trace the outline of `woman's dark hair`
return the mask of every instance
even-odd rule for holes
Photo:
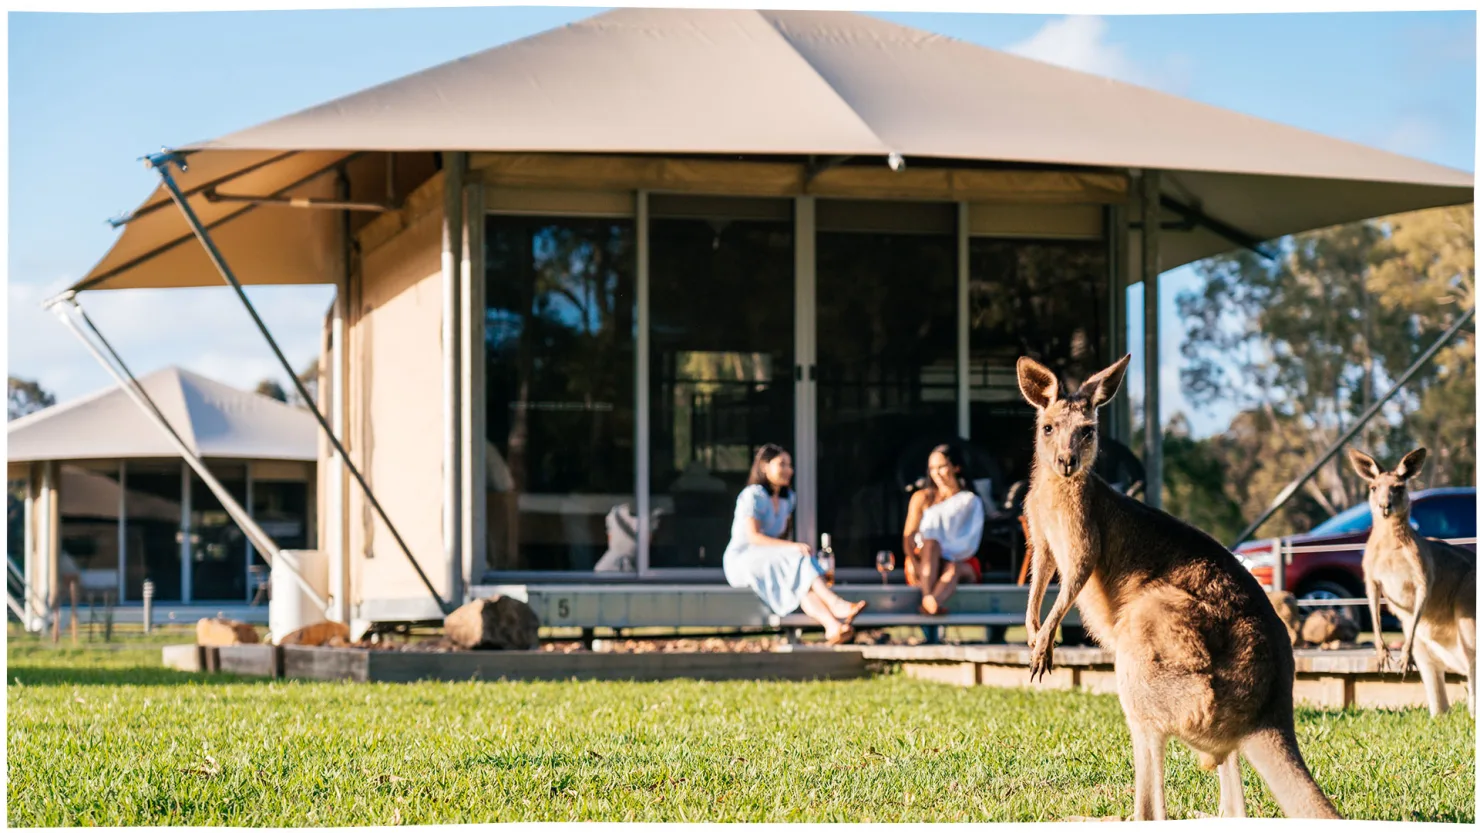
[[[784,498],[790,496],[792,489],[788,486],[782,486],[778,491],[771,483],[764,470],[771,461],[783,454],[787,453],[785,449],[779,445],[767,443],[756,449],[748,480],[747,485],[761,485],[770,492]]]
[[[942,455],[951,466],[957,470],[957,478],[962,491],[975,492],[975,486],[969,474],[964,453],[957,445],[950,443],[944,443],[934,447],[927,456],[927,474],[915,482],[914,491],[933,487],[933,481],[930,477],[928,470],[928,462],[929,456],[938,453]]]

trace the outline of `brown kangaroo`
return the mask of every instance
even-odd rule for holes
[[[1118,692],[1133,740],[1136,820],[1165,819],[1163,754],[1168,737],[1176,736],[1199,753],[1203,768],[1219,771],[1221,815],[1243,817],[1245,809],[1238,755],[1242,753],[1265,780],[1287,817],[1340,818],[1310,774],[1296,742],[1293,715],[1294,662],[1288,632],[1258,583],[1223,546],[1197,529],[1116,491],[1089,470],[1097,452],[1097,411],[1119,391],[1130,355],[1086,380],[1076,393],[1062,396],[1054,373],[1029,357],[1018,359],[1019,389],[1037,411],[1031,487],[1025,502],[1034,557],[1027,622],[1032,677],[1051,673],[1054,634],[1073,603],[1090,635],[1114,654]],[[1045,622],[1038,622],[1048,579],[1056,565],[1061,588]]]
[[[1380,603],[1383,596],[1402,625],[1404,639],[1398,667],[1404,674],[1415,660],[1433,717],[1449,709],[1445,680],[1447,670],[1467,675],[1467,702],[1472,718],[1475,712],[1476,562],[1474,553],[1436,539],[1417,536],[1409,523],[1408,481],[1420,473],[1426,457],[1426,448],[1419,448],[1404,456],[1392,472],[1385,472],[1371,456],[1352,448],[1347,453],[1355,470],[1369,485],[1368,501],[1374,523],[1362,559],[1365,587],[1374,629],[1379,665],[1388,665],[1388,649],[1381,632]]]

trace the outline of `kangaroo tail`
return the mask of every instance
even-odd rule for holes
[[[1301,755],[1292,730],[1265,728],[1249,734],[1241,743],[1240,750],[1268,786],[1287,817],[1294,818],[1317,818],[1340,819],[1340,815],[1311,775]]]

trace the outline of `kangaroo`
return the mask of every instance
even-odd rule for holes
[[[1379,667],[1388,666],[1389,653],[1381,632],[1380,601],[1384,596],[1402,625],[1404,638],[1398,668],[1404,674],[1415,660],[1433,717],[1449,709],[1445,680],[1446,670],[1467,676],[1467,701],[1472,718],[1475,712],[1476,554],[1439,540],[1417,536],[1409,522],[1408,481],[1420,473],[1428,452],[1421,447],[1404,456],[1393,471],[1385,472],[1371,456],[1351,448],[1347,454],[1358,475],[1369,484],[1368,502],[1374,522],[1362,558],[1365,588],[1374,629]]]
[[[1090,634],[1114,655],[1118,693],[1132,738],[1135,773],[1135,819],[1165,819],[1163,755],[1168,737],[1176,736],[1198,753],[1203,768],[1219,772],[1221,815],[1241,817],[1246,813],[1238,754],[1242,753],[1262,776],[1287,817],[1341,818],[1308,771],[1297,744],[1293,716],[1294,661],[1288,631],[1254,577],[1211,537],[1165,513],[1119,493],[1089,470],[1097,452],[1097,412],[1119,391],[1130,355],[1087,379],[1076,393],[1062,396],[1054,373],[1029,357],[1017,360],[1020,391],[1037,412],[1031,483],[1025,503],[1034,561],[1027,616],[1031,679],[1051,673],[1054,634],[1073,604]],[[1047,581],[1056,567],[1062,583],[1046,621],[1039,622]]]

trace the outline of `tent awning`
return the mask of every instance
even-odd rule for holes
[[[1473,201],[1473,175],[1135,86],[1077,72],[852,13],[724,10],[620,9],[464,58],[187,149],[190,168],[178,181],[187,192],[244,171],[220,189],[235,194],[331,197],[334,167],[358,152],[469,151],[505,153],[783,157],[883,157],[892,153],[937,164],[991,162],[1094,170],[1155,169],[1167,171],[1165,194],[1260,239],[1401,211]],[[332,282],[339,230],[334,212],[212,202],[199,192],[190,200],[245,284]],[[107,255],[74,289],[215,285],[217,277],[186,227],[162,191],[155,191]],[[1200,229],[1163,235],[1163,262],[1168,268],[1229,249],[1227,239]]]

